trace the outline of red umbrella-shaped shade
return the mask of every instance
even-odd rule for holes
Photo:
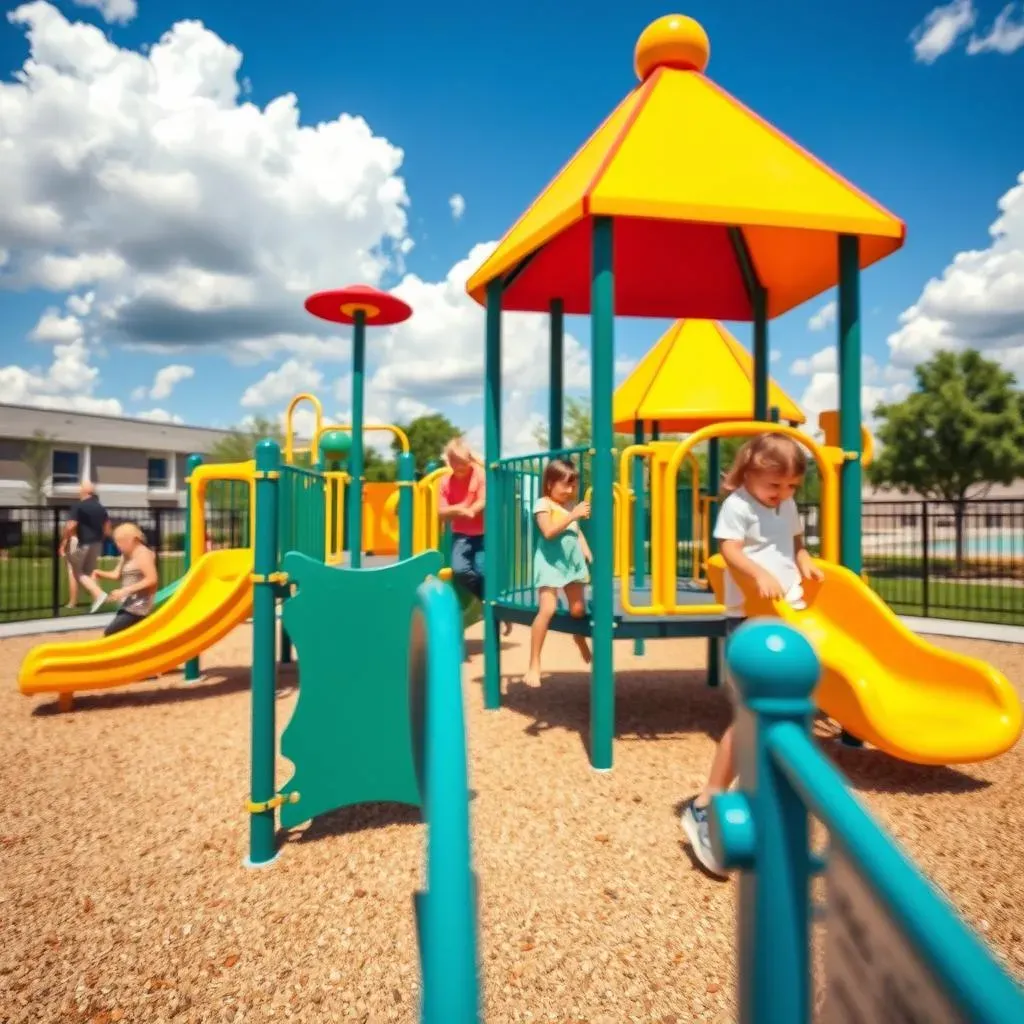
[[[411,307],[403,301],[391,294],[367,285],[353,285],[342,288],[318,292],[307,298],[304,305],[308,312],[324,320],[350,325],[354,323],[356,313],[363,312],[367,325],[386,326],[403,322],[411,316]]]

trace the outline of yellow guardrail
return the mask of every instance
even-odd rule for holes
[[[191,506],[189,527],[192,550],[195,557],[205,551],[207,538],[206,527],[206,494],[209,484],[216,482],[240,482],[248,484],[249,498],[249,532],[250,544],[255,536],[255,492],[254,488],[256,467],[254,459],[245,462],[221,464],[202,464],[192,470],[187,480],[191,493]]]
[[[325,560],[327,564],[336,565],[342,561],[344,549],[344,529],[346,510],[347,485],[350,479],[348,474],[342,471],[332,471],[324,473],[325,483],[324,491],[325,495]]]
[[[399,443],[403,453],[408,454],[410,450],[410,443],[407,435],[403,428],[393,424],[363,424],[363,432],[379,432],[383,431],[391,433]],[[352,425],[318,423],[310,450],[311,461],[315,465],[319,459],[320,438],[326,433],[335,430],[351,434]]]
[[[294,443],[295,438],[294,429],[294,413],[297,407],[303,402],[308,402],[313,406],[315,421],[314,436],[318,437],[321,430],[323,417],[321,404],[315,396],[309,393],[301,393],[292,398],[287,408],[286,414],[284,462],[287,466],[293,464],[297,455],[311,453],[311,448],[295,448]],[[317,461],[311,457],[311,464]]]

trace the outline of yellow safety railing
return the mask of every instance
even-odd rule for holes
[[[403,453],[410,453],[410,443],[406,432],[399,426],[392,424],[364,424],[363,432],[377,431],[375,432],[385,431],[391,433],[399,443]],[[318,421],[310,451],[313,465],[319,460],[319,452],[320,440],[323,434],[335,430],[350,433],[352,429],[351,425],[330,424],[323,424]]]
[[[838,448],[821,445],[798,429],[770,422],[746,421],[717,424],[700,429],[679,443],[662,473],[653,475],[651,482],[651,507],[661,507],[662,515],[652,517],[651,604],[637,606],[631,601],[629,573],[620,573],[622,610],[635,615],[722,615],[726,610],[723,604],[679,603],[677,596],[676,550],[677,546],[677,479],[680,467],[695,447],[713,438],[754,436],[764,433],[778,433],[791,438],[810,451],[818,466],[821,479],[820,515],[821,525],[821,558],[836,562],[838,555],[838,468],[847,456]],[[620,480],[628,480],[632,459],[650,451],[650,445],[633,445],[624,451],[620,461]]]
[[[615,544],[613,553],[614,571],[617,575],[621,575],[624,561],[627,571],[631,563],[631,551],[621,542],[620,533],[624,507],[630,510],[636,497],[631,490],[624,490],[620,482],[613,482],[613,535],[615,539]],[[583,499],[589,503],[592,499],[593,486],[586,488]],[[622,498],[623,493],[628,496],[628,500],[624,502]]]
[[[323,417],[321,404],[315,396],[309,393],[300,393],[291,400],[286,411],[286,428],[284,458],[284,464],[293,465],[297,455],[311,453],[311,448],[296,448],[294,444],[295,438],[293,417],[296,409],[302,402],[308,402],[313,405],[315,420],[314,437],[318,438],[321,431]],[[311,456],[311,463],[315,465],[316,459]]]
[[[414,491],[414,535],[413,552],[418,553],[428,550],[437,550],[440,546],[439,491],[441,480],[452,472],[448,466],[442,466],[423,477],[416,485]]]
[[[207,538],[206,527],[206,494],[209,484],[216,482],[240,482],[248,484],[249,496],[249,530],[250,544],[255,537],[255,460],[245,462],[220,464],[203,464],[193,469],[188,478],[188,485],[191,491],[190,536],[191,550],[197,554],[205,551]]]
[[[334,565],[343,561],[344,543],[344,529],[346,509],[347,485],[350,479],[349,475],[342,471],[332,471],[324,474],[325,480],[325,560],[327,564]]]

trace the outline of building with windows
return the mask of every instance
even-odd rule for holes
[[[37,505],[32,482],[35,472],[30,465],[43,449],[42,459],[48,462],[42,488],[42,505],[65,506],[75,499],[81,482],[88,479],[96,486],[99,496],[107,507],[179,507],[185,505],[185,465],[189,453],[205,454],[227,435],[228,431],[93,414],[0,404],[0,507]]]

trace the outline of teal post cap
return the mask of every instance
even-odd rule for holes
[[[332,461],[341,461],[347,459],[351,452],[352,444],[352,437],[347,431],[337,430],[329,430],[321,434],[319,441],[319,449],[322,456],[326,459]]]
[[[748,798],[743,792],[726,792],[712,797],[709,817],[711,844],[716,856],[723,865],[730,869],[748,869],[754,867],[756,856],[756,834],[753,812]]]
[[[266,468],[269,463],[276,462],[280,457],[280,446],[277,442],[270,438],[265,438],[259,441],[255,447],[256,462],[260,468]]]
[[[737,629],[728,642],[726,652],[729,669],[745,701],[764,699],[801,700],[810,697],[820,677],[820,662],[811,644],[801,632],[779,620],[761,618],[751,620]]]

